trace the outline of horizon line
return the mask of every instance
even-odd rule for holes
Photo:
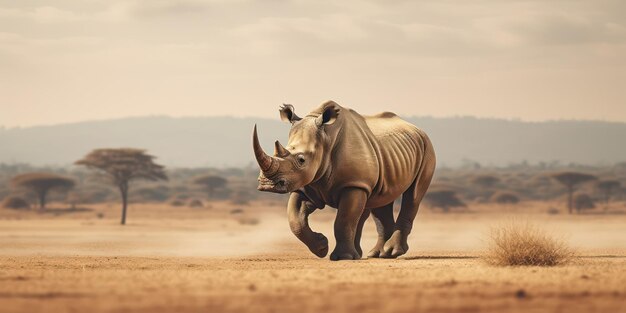
[[[12,126],[0,125],[0,131],[5,130],[16,130],[33,128],[61,126],[112,121],[155,118],[182,119],[228,118],[239,119],[256,119],[280,121],[279,118],[274,119],[267,117],[243,115],[199,115],[195,116],[189,115],[182,115],[178,116],[165,114],[154,114],[150,115],[132,115],[121,117],[99,118],[44,124],[22,125]],[[402,118],[422,118],[439,119],[443,120],[448,119],[469,119],[513,122],[533,124],[543,123],[564,122],[583,122],[598,123],[621,124],[626,124],[626,121],[617,121],[602,119],[584,119],[568,118],[552,119],[532,120],[520,118],[492,117],[472,115],[450,115],[444,116],[422,115],[398,115]]]

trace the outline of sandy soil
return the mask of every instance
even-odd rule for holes
[[[282,209],[259,203],[244,207],[244,213],[231,214],[234,206],[224,203],[209,209],[174,208],[137,205],[131,208],[128,226],[117,226],[116,207],[104,206],[80,213],[49,214],[0,212],[0,312],[277,312],[323,312],[327,311],[362,312],[626,312],[626,215],[555,216],[543,214],[437,214],[420,212],[410,243],[410,254],[401,259],[331,262],[327,259],[317,259],[290,234]],[[580,256],[570,265],[550,268],[531,267],[499,268],[486,265],[478,258],[484,243],[483,238],[490,226],[512,219],[535,223],[562,237],[578,250]],[[333,210],[324,210],[315,216],[311,226],[331,238]],[[368,220],[363,241],[364,250],[368,250],[376,239],[373,224]]]

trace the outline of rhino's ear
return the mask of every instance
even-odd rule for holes
[[[329,125],[335,122],[336,119],[339,114],[339,108],[333,105],[328,105],[330,106],[326,106],[322,114],[321,114],[316,118],[315,122],[318,127],[320,127],[324,125]]]
[[[279,109],[281,120],[290,122],[292,124],[300,120],[302,119],[296,115],[295,112],[294,107],[290,104],[283,104]]]

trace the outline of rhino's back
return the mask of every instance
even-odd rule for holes
[[[424,141],[425,133],[412,124],[405,121],[393,113],[385,112],[371,116],[365,116],[365,120],[369,128],[376,139],[378,147],[377,151],[380,168],[379,180],[377,185],[374,189],[373,196],[368,206],[375,207],[385,205],[392,201],[405,191],[412,183],[419,172],[424,153]]]
[[[365,116],[366,123],[376,138],[383,139],[391,134],[397,134],[399,133],[413,135],[417,134],[419,130],[416,126],[407,122],[399,117],[395,114],[391,112],[385,112],[370,116]]]

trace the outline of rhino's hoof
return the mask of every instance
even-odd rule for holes
[[[359,256],[359,258],[362,258],[364,254],[364,253],[360,244],[360,242],[356,242],[356,240],[354,246],[355,246],[355,250],[356,250]]]
[[[400,247],[396,247],[394,248],[390,248],[386,250],[385,250],[378,256],[381,258],[396,258],[406,253],[406,250],[405,250]]]
[[[315,244],[309,246],[310,251],[320,258],[324,258],[328,253],[329,249],[328,242],[328,240],[323,234],[319,233],[315,233],[316,239]]]
[[[351,249],[343,249],[338,247],[331,253],[330,258],[331,261],[346,260],[357,260],[361,259],[361,255],[353,248]]]
[[[368,253],[367,257],[370,258],[380,258],[383,253],[383,247],[382,245],[374,247],[372,250],[371,249]]]
[[[408,245],[405,238],[398,230],[392,236],[385,244],[382,251],[378,257],[385,258],[396,258],[400,256],[405,254],[408,250]]]

